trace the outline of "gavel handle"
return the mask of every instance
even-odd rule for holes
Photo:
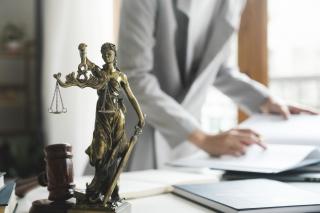
[[[37,187],[38,186],[46,186],[46,176],[44,172],[39,175],[40,176],[35,176],[28,178],[22,179],[18,179],[16,182],[16,187],[15,192],[16,196],[20,197],[21,198],[25,196],[27,192],[28,192]]]

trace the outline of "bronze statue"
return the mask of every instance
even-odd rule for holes
[[[120,200],[118,192],[119,190],[117,183],[119,176],[129,157],[133,147],[137,141],[138,135],[142,133],[142,129],[145,123],[145,118],[135,97],[130,88],[127,76],[118,69],[116,60],[117,54],[115,45],[110,43],[106,43],[102,45],[101,50],[102,57],[105,63],[101,68],[89,60],[86,55],[86,49],[87,45],[82,43],[79,47],[81,62],[78,67],[77,75],[73,72],[67,75],[65,83],[61,79],[61,73],[55,74],[54,77],[59,85],[64,88],[74,86],[82,88],[90,87],[97,90],[98,98],[96,109],[95,125],[92,142],[86,150],[86,154],[88,154],[91,165],[95,167],[95,174],[93,179],[90,184],[87,184],[85,195],[83,199],[77,198],[77,203],[85,205],[99,205],[105,207],[115,207]],[[123,90],[136,112],[139,120],[135,128],[135,133],[129,140],[126,135],[125,126],[125,115],[126,111],[121,94]],[[57,113],[56,109],[53,113]]]

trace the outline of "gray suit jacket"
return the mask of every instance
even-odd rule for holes
[[[260,106],[269,94],[263,86],[240,73],[237,68],[230,67],[227,62],[230,52],[230,39],[233,33],[237,31],[245,1],[239,0],[178,0],[177,7],[189,17],[189,23],[187,47],[186,73],[193,73],[194,77],[191,83],[187,85],[183,84],[178,66],[174,40],[177,24],[172,0],[123,0],[122,5],[119,38],[119,61],[120,69],[125,72],[128,76],[131,87],[147,117],[147,125],[141,138],[135,149],[129,165],[130,170],[152,168],[161,166],[164,162],[183,155],[190,143],[186,143],[187,136],[196,129],[201,127],[199,123],[200,114],[207,89],[213,85],[233,100],[248,112],[258,112]],[[137,122],[134,112],[129,110],[127,121],[130,127]]]

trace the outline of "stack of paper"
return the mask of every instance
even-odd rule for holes
[[[239,128],[249,128],[261,134],[265,143],[283,144],[292,144],[313,145],[320,146],[320,116],[310,115],[291,115],[288,120],[283,119],[283,117],[274,115],[259,115],[261,114],[252,116],[241,124]]]
[[[314,163],[320,162],[320,153],[318,149],[313,146],[291,145],[270,144],[266,150],[263,149],[256,145],[253,145],[249,147],[245,155],[240,157],[230,156],[212,157],[205,153],[199,154],[169,163],[175,166],[200,167],[209,167],[207,168],[235,171],[255,172],[266,173],[278,173]]]

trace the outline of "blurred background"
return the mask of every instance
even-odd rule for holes
[[[62,0],[50,0],[46,1],[36,0],[0,0],[0,83],[0,171],[6,171],[8,176],[15,176],[26,177],[41,172],[44,167],[44,159],[43,149],[46,144],[61,143],[69,143],[73,145],[75,171],[76,175],[81,175],[87,164],[87,157],[84,153],[85,148],[91,143],[94,122],[96,95],[94,91],[73,88],[66,90],[61,90],[62,97],[68,113],[57,115],[48,113],[48,109],[52,100],[56,83],[53,74],[60,72],[64,75],[77,70],[80,59],[78,51],[78,44],[83,42],[88,44],[88,57],[97,64],[103,65],[100,50],[101,44],[107,41],[114,42],[113,27],[114,20],[113,18],[113,0],[95,0],[91,1],[81,0],[66,1]]]
[[[77,47],[80,42],[88,43],[88,57],[97,64],[103,65],[99,48],[103,42],[116,42],[120,0],[45,0],[0,0],[0,171],[5,171],[11,176],[27,177],[43,170],[43,148],[46,144],[59,143],[69,143],[73,145],[76,176],[82,174],[87,164],[87,158],[83,151],[91,143],[93,129],[96,95],[94,91],[77,89],[60,90],[68,113],[60,115],[49,114],[48,110],[54,93],[55,83],[52,74],[59,72],[66,74],[76,70],[80,60]],[[250,76],[269,86],[273,94],[291,102],[299,103],[320,110],[320,29],[317,25],[320,15],[317,10],[320,6],[320,0],[248,0],[248,4],[243,16],[239,34],[234,36],[234,54],[230,60],[237,64]],[[208,132],[217,132],[234,127],[245,116],[240,116],[237,107],[227,98],[213,88],[208,92],[206,104],[203,108],[202,124]],[[248,40],[257,42],[247,44]]]
[[[0,21],[0,86],[0,171],[5,171],[12,176],[26,176],[40,170],[43,164],[39,163],[43,157],[42,151],[43,145],[43,124],[40,93],[41,95],[40,80],[41,73],[40,66],[39,29],[38,30],[39,20],[36,3],[32,0],[21,1],[17,0],[1,0],[0,12],[1,16]]]

